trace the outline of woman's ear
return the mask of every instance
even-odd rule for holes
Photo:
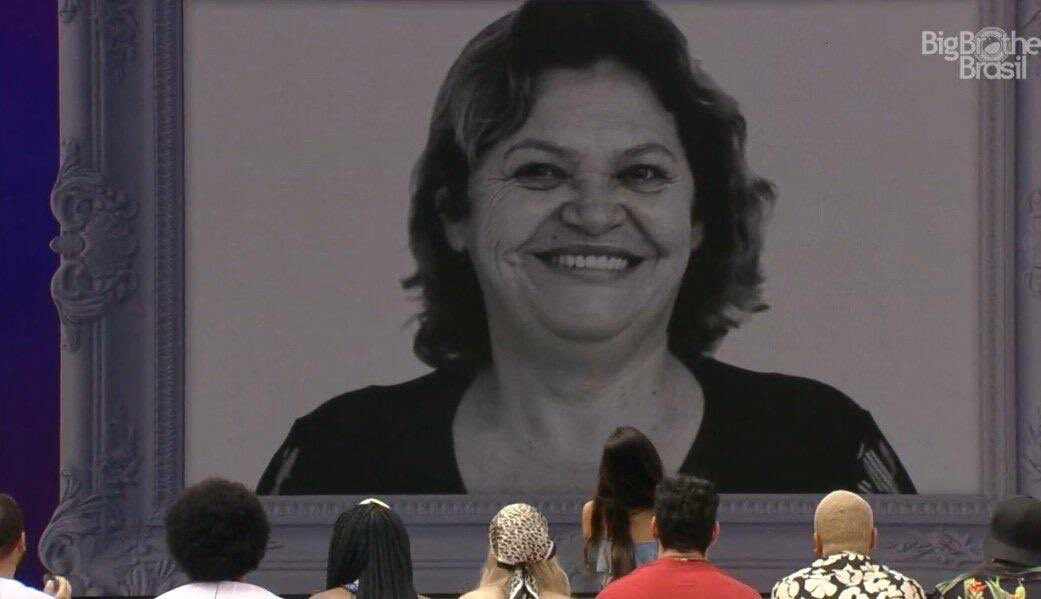
[[[704,240],[704,225],[700,222],[696,222],[692,225],[691,238],[691,251],[694,252],[699,248]]]
[[[20,562],[24,557],[27,553],[27,538],[26,533],[23,529],[16,546],[14,549],[14,553],[17,554],[16,560],[16,564]]]
[[[442,186],[437,191],[434,196],[436,209],[448,243],[453,250],[460,253],[466,253],[466,244],[468,233],[467,218],[461,218],[454,219],[446,214],[446,206],[450,199],[450,192],[448,186]]]
[[[452,249],[460,253],[465,253],[467,249],[468,228],[468,219],[462,219],[453,221],[441,213],[440,217],[445,234],[445,238]]]

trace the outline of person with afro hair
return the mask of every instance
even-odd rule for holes
[[[165,520],[167,544],[171,555],[191,581],[161,595],[156,599],[192,599],[199,597],[214,599],[229,597],[252,599],[277,599],[276,595],[258,586],[242,582],[243,577],[258,566],[264,556],[270,533],[270,526],[263,508],[254,493],[241,484],[217,478],[210,478],[187,488],[170,509]]]

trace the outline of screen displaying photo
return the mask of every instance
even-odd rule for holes
[[[654,442],[668,471],[705,475],[727,493],[818,493],[841,487],[872,493],[975,493],[981,489],[978,378],[978,82],[959,79],[957,64],[923,52],[923,30],[972,30],[978,19],[973,2],[860,3],[662,2],[655,8],[548,5],[521,11],[517,2],[194,1],[185,7],[187,414],[186,478],[189,483],[214,474],[240,480],[266,494],[430,494],[534,492],[590,494],[604,441],[617,426],[636,426]]]

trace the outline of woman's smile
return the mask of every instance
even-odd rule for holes
[[[613,282],[629,276],[646,259],[623,247],[606,245],[574,244],[561,246],[530,254],[550,272],[585,282]]]

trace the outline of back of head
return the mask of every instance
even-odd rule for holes
[[[187,488],[170,509],[165,520],[168,546],[172,556],[192,581],[221,581],[238,580],[258,566],[265,552],[270,532],[268,520],[261,504],[253,492],[241,484],[217,478],[211,478]]]
[[[823,555],[830,555],[846,551],[868,554],[872,548],[874,541],[874,525],[872,507],[861,497],[848,491],[840,490],[826,495],[817,506],[814,519],[814,528]]]
[[[0,560],[6,559],[16,548],[24,530],[24,516],[19,506],[11,496],[4,494],[0,494]]]
[[[335,523],[329,549],[326,588],[342,587],[357,582],[357,589],[354,593],[358,599],[380,598],[393,599],[414,599],[417,595],[413,585],[413,577],[409,536],[400,518],[384,504],[371,501],[357,505],[341,514]]]
[[[559,593],[567,595],[570,591],[566,575],[555,560],[555,545],[550,537],[547,519],[533,506],[521,503],[506,505],[493,518],[489,527],[489,556],[481,582],[482,586],[494,585],[502,590],[505,596],[517,599],[536,597],[541,593]]]
[[[605,444],[599,469],[599,479],[596,496],[593,502],[590,537],[585,546],[586,561],[592,563],[598,543],[605,539],[612,541],[611,572],[614,577],[620,577],[634,569],[633,544],[630,533],[630,515],[633,510],[650,509],[654,506],[655,488],[663,477],[663,469],[660,457],[652,442],[638,429],[631,427],[620,427],[614,431]]]
[[[1041,501],[1028,496],[1016,496],[1002,501],[997,506],[992,517],[989,535],[984,545],[984,554],[988,559],[999,560],[1027,567],[1041,566]]]
[[[666,478],[657,486],[654,513],[659,540],[663,548],[681,551],[706,551],[712,540],[713,531],[715,527],[719,497],[714,484],[705,480],[688,476],[679,476],[675,478]]]

